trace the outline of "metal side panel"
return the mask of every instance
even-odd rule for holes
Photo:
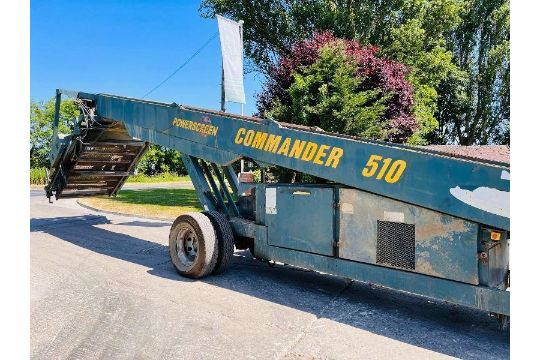
[[[268,244],[281,247],[325,255],[333,255],[334,227],[334,188],[327,188],[286,186],[282,187],[266,187],[265,217],[268,228]]]
[[[423,208],[354,189],[340,189],[339,224],[339,257],[346,259],[390,267],[478,285],[478,224]]]

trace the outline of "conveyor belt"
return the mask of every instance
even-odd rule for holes
[[[103,195],[115,195],[133,171],[138,161],[147,147],[147,143],[140,141],[115,140],[103,135],[103,131],[98,135],[106,140],[89,141],[92,139],[91,133],[82,138],[73,138],[62,154],[62,158],[52,173],[50,184],[46,189],[51,196],[54,190],[56,199],[86,196]]]

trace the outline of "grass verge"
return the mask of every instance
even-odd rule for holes
[[[177,182],[189,182],[191,181],[189,176],[179,176],[175,174],[169,173],[161,173],[161,174],[150,176],[142,174],[134,175],[128,177],[126,183],[156,183]]]
[[[122,213],[126,214],[172,220],[184,213],[195,211],[201,211],[202,209],[194,189],[185,189],[155,189],[133,190],[121,190],[116,197],[108,197],[104,196],[83,198],[78,201],[82,204],[102,210]]]
[[[180,182],[189,182],[191,181],[189,176],[179,176],[173,173],[163,173],[151,176],[141,174],[133,175],[129,177],[126,182],[129,183],[157,183]],[[30,168],[30,185],[44,185],[46,180],[46,173],[45,168]]]

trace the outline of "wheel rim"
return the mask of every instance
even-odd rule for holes
[[[178,234],[176,238],[176,253],[178,258],[183,265],[188,267],[193,265],[197,257],[199,248],[199,240],[195,231],[191,225],[187,224],[181,224]]]

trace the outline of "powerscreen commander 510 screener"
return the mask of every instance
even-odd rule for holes
[[[169,239],[171,260],[180,274],[196,278],[225,271],[235,248],[250,248],[256,257],[290,264],[496,313],[503,324],[509,315],[509,263],[508,250],[510,223],[509,203],[510,191],[510,164],[455,155],[421,148],[355,138],[296,125],[173,104],[168,104],[110,95],[57,90],[53,145],[46,192],[48,197],[64,198],[97,195],[115,196],[149,145],[156,144],[179,150],[205,212],[180,215],[172,226]],[[312,175],[323,180],[321,184],[283,183],[239,183],[231,164],[241,159],[250,159],[263,168],[274,165]],[[71,134],[58,135],[60,101],[62,94],[74,97],[82,112],[73,122]]]

